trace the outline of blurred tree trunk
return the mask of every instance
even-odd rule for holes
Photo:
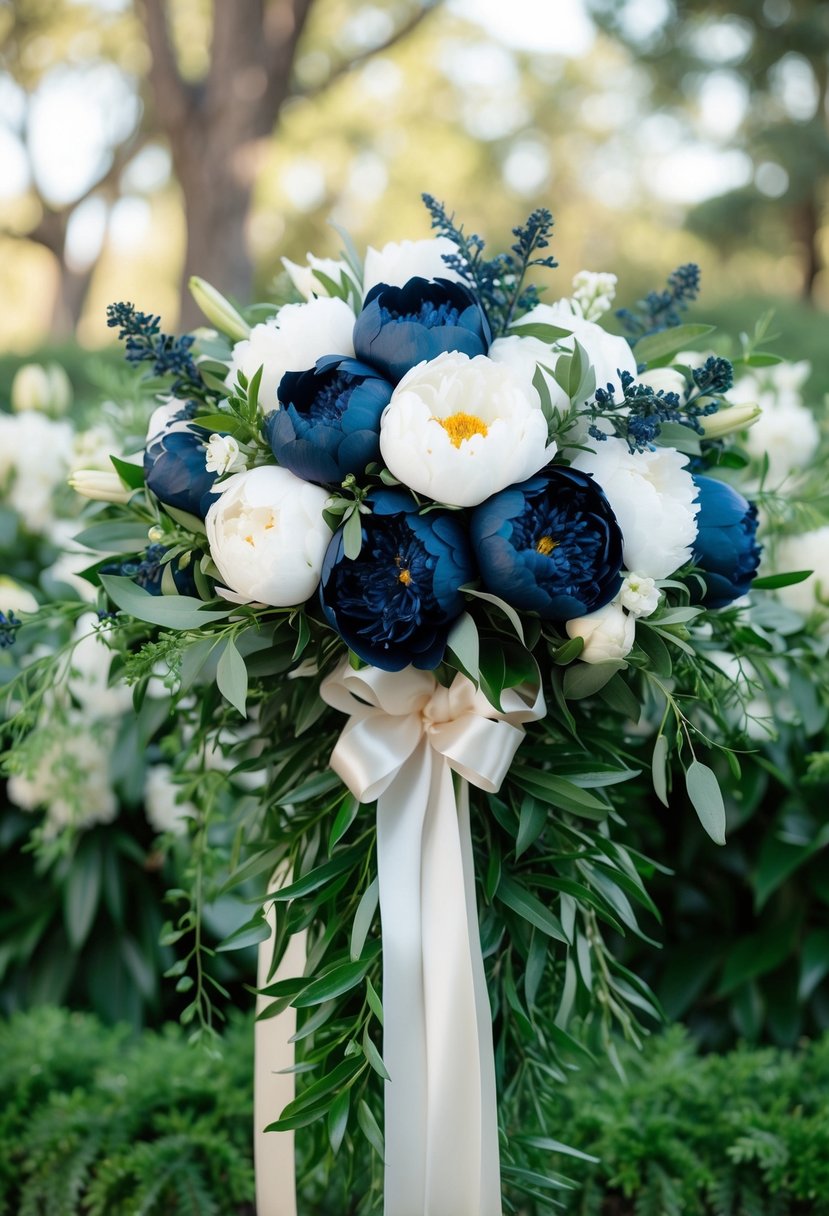
[[[803,251],[803,279],[801,293],[803,298],[808,301],[815,299],[815,283],[823,267],[820,246],[821,214],[819,203],[813,197],[804,200],[797,205],[794,212],[794,226],[796,237]]]
[[[250,296],[252,269],[244,235],[255,174],[257,145],[272,135],[284,102],[293,95],[292,78],[297,46],[315,0],[214,0],[211,62],[205,79],[194,85],[182,79],[170,36],[165,0],[137,0],[152,56],[150,75],[155,125],[166,134],[184,202],[187,231],[187,243],[181,285],[181,326],[189,329],[202,319],[186,288],[191,274],[199,274],[223,292],[244,302]],[[381,44],[334,68],[323,88],[356,65],[405,36],[441,0],[423,0],[409,18]]]

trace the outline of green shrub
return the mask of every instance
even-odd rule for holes
[[[5,1216],[193,1216],[251,1216],[253,1187],[251,1152],[252,1102],[252,1032],[249,1022],[232,1026],[226,1034],[221,1059],[188,1045],[178,1025],[133,1038],[127,1028],[106,1028],[91,1016],[44,1007],[0,1025],[0,1211]]]
[[[792,1053],[772,1048],[740,1048],[726,1055],[699,1056],[686,1030],[678,1027],[649,1041],[642,1053],[622,1052],[625,1080],[609,1074],[579,1073],[549,1099],[550,1132],[600,1160],[577,1171],[565,1157],[546,1157],[546,1165],[565,1169],[576,1181],[575,1190],[561,1194],[566,1210],[584,1216],[807,1216],[829,1214],[829,1037]]]

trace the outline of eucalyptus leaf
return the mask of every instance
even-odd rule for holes
[[[660,734],[655,743],[653,750],[651,765],[652,781],[654,790],[659,801],[665,806],[669,806],[667,790],[667,770],[668,740],[664,734]]]
[[[379,900],[379,880],[375,877],[362,896],[355,913],[352,928],[350,948],[350,956],[353,961],[358,961],[362,954],[365,941],[375,916]]]
[[[541,323],[530,322],[511,325],[506,336],[514,336],[534,338],[546,344],[552,344],[562,339],[572,337],[572,329]]]
[[[652,365],[658,360],[665,359],[686,347],[693,344],[699,339],[713,332],[714,326],[703,324],[686,324],[671,328],[640,338],[635,344],[634,350],[637,362]]]
[[[690,800],[704,829],[715,843],[725,846],[725,835],[726,819],[723,797],[715,774],[709,767],[694,759],[685,772],[686,789]]]
[[[101,582],[110,599],[122,610],[138,620],[176,630],[197,629],[212,622],[225,619],[239,608],[234,604],[221,609],[209,608],[199,599],[185,596],[153,596],[129,578],[122,576],[100,574]]]
[[[248,676],[245,663],[232,638],[228,638],[217,664],[216,679],[219,690],[225,698],[243,717],[247,717],[246,704],[248,689]]]

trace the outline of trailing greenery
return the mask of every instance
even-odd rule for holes
[[[575,1168],[567,1159],[547,1156],[546,1161],[567,1169],[576,1187],[556,1194],[566,1211],[583,1216],[758,1216],[822,1216],[829,1211],[829,1110],[825,1101],[829,1082],[829,1037],[793,1052],[742,1047],[724,1056],[699,1056],[687,1032],[678,1027],[650,1040],[642,1053],[622,1050],[625,1079],[586,1068],[550,1094],[547,1107],[550,1128],[565,1129],[568,1141],[600,1160]]]
[[[131,1038],[127,1028],[106,1028],[91,1016],[43,1008],[0,1025],[0,1142],[0,1212],[5,1216],[147,1216],[252,1216],[253,1172],[250,1158],[252,1037],[250,1023],[237,1021],[226,1034],[221,1055],[214,1058],[188,1045],[179,1027],[169,1024],[164,1031]]]

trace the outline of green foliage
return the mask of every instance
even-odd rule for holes
[[[107,1029],[90,1016],[43,1008],[0,1025],[0,1141],[0,1212],[6,1216],[191,1216],[248,1216],[252,1211],[252,1163],[250,1159],[252,1035],[249,1023],[236,1022],[227,1033],[219,1058],[187,1045],[177,1026],[133,1039],[125,1028]]]
[[[805,1046],[795,1053],[743,1047],[724,1056],[699,1056],[688,1034],[677,1026],[665,1035],[650,1039],[641,1053],[623,1049],[624,1081],[609,1072],[584,1070],[569,1077],[566,1086],[554,1088],[544,1108],[550,1128],[566,1128],[568,1141],[600,1160],[575,1169],[571,1161],[549,1154],[541,1167],[566,1168],[576,1188],[558,1195],[566,1211],[586,1216],[761,1216],[822,1216],[829,1211],[829,1120],[825,1099],[829,1077],[829,1039]]]

